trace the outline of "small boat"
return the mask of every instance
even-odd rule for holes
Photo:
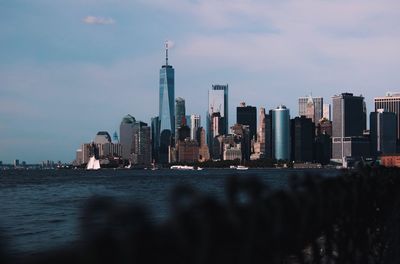
[[[174,165],[170,167],[170,169],[175,170],[194,170],[194,167],[193,166],[181,165]]]
[[[94,157],[96,156],[91,156],[87,165],[86,170],[97,170],[101,168],[100,166],[100,162],[99,160]]]
[[[197,167],[197,170],[203,170],[203,168],[199,167]]]
[[[237,167],[233,165],[232,165],[228,168],[233,169],[237,169]]]
[[[239,167],[238,165],[236,169],[239,170],[248,170],[249,168],[245,166],[239,165]]]

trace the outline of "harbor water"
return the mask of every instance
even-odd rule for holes
[[[228,169],[205,169],[201,171],[153,170],[118,170],[109,169],[96,171],[70,170],[16,170],[0,171],[0,234],[6,242],[6,246],[11,254],[30,254],[36,252],[71,244],[78,239],[79,221],[82,209],[87,199],[93,196],[103,196],[112,197],[119,201],[124,202],[145,204],[150,210],[153,221],[162,221],[168,217],[169,211],[168,197],[171,189],[178,185],[189,185],[201,192],[219,199],[223,201],[225,194],[225,185],[227,178],[233,175],[240,177],[257,177],[272,188],[286,188],[290,175],[308,173],[329,176],[337,175],[339,171],[333,170],[257,169],[251,169],[243,171]]]

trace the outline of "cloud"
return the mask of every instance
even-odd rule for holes
[[[105,25],[115,24],[115,20],[114,20],[111,18],[100,17],[92,16],[86,16],[82,21],[87,24]]]

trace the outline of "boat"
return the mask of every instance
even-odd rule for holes
[[[181,165],[174,165],[170,167],[170,169],[175,170],[194,170],[194,167],[193,166]]]
[[[96,156],[91,156],[87,165],[86,170],[97,170],[101,168],[100,166],[100,162],[99,160],[94,157]]]
[[[238,170],[248,170],[249,168],[245,166],[241,165],[239,165],[235,168]]]
[[[199,167],[197,167],[197,170],[203,170],[203,168]]]
[[[233,169],[237,169],[237,167],[233,165],[232,165],[228,168]]]

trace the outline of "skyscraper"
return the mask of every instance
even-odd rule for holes
[[[142,122],[136,122],[133,129],[132,146],[132,164],[149,165],[151,162],[151,155],[150,132],[150,127],[148,127],[146,123]]]
[[[386,96],[382,97],[378,97],[374,98],[375,112],[379,109],[384,109],[386,113],[387,112],[392,112],[396,114],[396,118],[397,118],[396,122],[397,132],[397,140],[399,143],[400,137],[400,93],[387,93]]]
[[[322,118],[323,114],[323,98],[321,97],[315,97],[309,96],[307,97],[301,97],[298,99],[299,107],[299,116],[305,116],[309,118],[312,118],[313,122],[316,123]]]
[[[291,160],[298,162],[312,162],[314,158],[314,148],[315,130],[315,126],[311,119],[304,116],[296,117],[291,120]]]
[[[364,157],[369,155],[369,140],[363,137],[363,133],[366,128],[366,122],[364,97],[360,96],[355,96],[351,93],[344,93],[332,97],[333,110],[332,135],[332,159],[333,159],[339,162],[344,162],[344,157],[356,157],[354,158]]]
[[[365,126],[364,97],[360,96],[355,96],[351,93],[343,93],[340,95],[334,96],[332,97],[333,109],[333,128],[332,137],[341,137],[362,136],[363,132],[366,128]]]
[[[328,120],[332,120],[331,113],[331,105],[329,104],[323,104],[323,118],[324,118]]]
[[[158,162],[159,143],[160,136],[159,125],[159,118],[158,116],[156,117],[151,118],[151,135],[152,153],[152,160]]]
[[[371,112],[370,117],[370,130],[371,150],[371,154],[375,157],[380,154],[392,154],[396,153],[397,128],[396,119],[396,114],[392,112],[387,112],[383,109],[379,109],[375,112]]]
[[[227,84],[225,85],[212,85],[212,89],[208,91],[208,120],[209,120],[212,114],[218,112],[220,113],[221,119],[221,123],[222,129],[221,127],[222,134],[228,134],[228,120],[229,122],[228,115],[228,86]]]
[[[275,109],[272,110],[272,149],[273,157],[277,160],[290,160],[290,114],[289,110],[284,105],[280,105]]]
[[[168,162],[168,156],[169,146],[171,146],[173,137],[175,132],[175,108],[174,101],[175,97],[174,92],[174,70],[172,66],[168,64],[168,43],[166,43],[166,62],[160,70],[160,78],[159,101],[159,130],[160,132],[158,141],[159,143],[159,152],[158,159],[159,157],[159,162],[164,163]]]
[[[266,146],[266,117],[265,108],[261,107],[259,111],[259,122],[257,136],[257,140],[254,144],[254,155],[252,155],[252,159],[256,159],[265,158]]]
[[[175,99],[175,138],[178,138],[178,131],[181,127],[184,122],[186,125],[186,116],[185,101],[183,98],[179,97]]]
[[[120,143],[122,147],[122,159],[126,160],[130,159],[131,150],[133,133],[133,128],[136,121],[134,117],[128,114],[122,120],[120,126]]]
[[[257,115],[256,107],[250,106],[246,106],[245,102],[242,102],[239,107],[236,108],[237,112],[237,124],[248,125],[249,127],[250,136],[250,140],[258,138],[257,137],[257,132],[256,134],[257,126],[257,119],[256,115]]]
[[[192,140],[196,140],[196,134],[199,127],[201,126],[201,122],[200,115],[193,114],[190,116],[190,120],[191,138]]]

